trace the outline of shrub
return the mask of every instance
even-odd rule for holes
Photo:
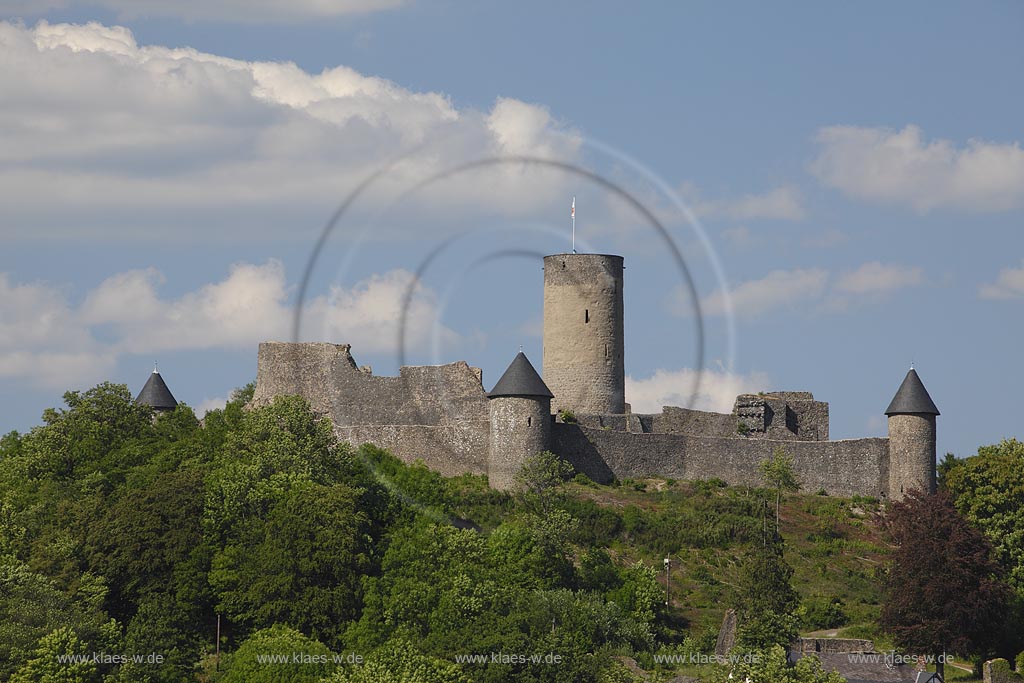
[[[595,487],[596,483],[585,474],[581,473],[577,473],[572,480],[576,484],[589,487]]]
[[[814,630],[838,628],[848,623],[849,618],[843,608],[843,601],[837,597],[829,598],[812,598],[804,602],[803,626],[809,630]]]

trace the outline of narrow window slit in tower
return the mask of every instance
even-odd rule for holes
[[[531,426],[532,426],[532,417],[528,417],[527,422],[528,427]]]
[[[585,309],[585,323],[589,323],[589,309]]]
[[[606,342],[604,346],[605,357],[607,358],[608,356],[608,345]]]

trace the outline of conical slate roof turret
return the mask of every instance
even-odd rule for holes
[[[177,402],[169,390],[158,370],[155,367],[149,378],[135,400],[135,404],[147,405],[158,411],[167,410],[172,410],[177,406]]]
[[[524,353],[520,351],[488,395],[488,398],[513,396],[554,398],[552,394]]]
[[[885,412],[887,416],[899,414],[921,414],[940,415],[939,411],[927,391],[913,366],[907,374],[894,397]]]

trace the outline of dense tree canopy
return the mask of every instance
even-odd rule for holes
[[[183,681],[329,681],[333,683],[503,681],[636,681],[634,660],[654,670],[653,654],[699,635],[705,651],[712,646],[722,607],[742,606],[741,645],[759,649],[786,642],[797,632],[799,598],[781,534],[765,533],[762,490],[726,490],[721,482],[700,482],[625,506],[599,499],[610,491],[643,491],[643,481],[599,488],[581,476],[566,494],[567,465],[552,453],[542,453],[522,470],[516,495],[488,489],[484,477],[445,477],[368,445],[357,448],[337,442],[331,426],[298,397],[280,397],[269,405],[250,410],[251,384],[200,421],[186,404],[156,417],[121,385],[102,384],[90,390],[65,394],[65,408],[46,411],[41,426],[0,439],[0,680],[84,683],[177,683]],[[1020,443],[1007,442],[970,460],[951,463],[943,478],[961,511],[993,540],[999,559],[1019,584]],[[703,573],[681,577],[687,590],[714,594],[710,623],[692,624],[666,608],[662,557],[690,553]],[[749,670],[750,679],[834,683],[810,661],[788,669],[769,648],[762,667]],[[145,660],[61,663],[58,657],[83,653],[161,654],[159,666]],[[270,665],[259,656],[275,653],[325,657],[300,666]],[[967,547],[969,558],[980,559],[982,546],[964,530],[938,524]],[[734,583],[721,582],[711,569],[715,550],[726,554]],[[769,473],[779,511],[787,485],[783,468]],[[559,665],[494,655],[559,655]]]

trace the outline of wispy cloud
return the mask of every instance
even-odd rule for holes
[[[403,0],[265,0],[0,0],[0,14],[20,16],[44,14],[53,10],[72,7],[93,8],[100,7],[114,11],[123,19],[143,17],[175,17],[191,21],[204,20],[231,21],[241,23],[255,23],[272,22],[289,23],[389,10],[408,3]]]
[[[719,290],[702,299],[701,304],[703,313],[707,315],[725,315],[728,311],[728,303],[731,302],[732,312],[736,315],[744,317],[760,316],[781,308],[798,308],[802,303],[820,298],[824,291],[828,276],[827,270],[818,268],[813,269],[775,270],[761,278],[744,282],[732,287],[727,294]]]
[[[854,270],[843,273],[838,278],[835,284],[835,289],[840,292],[852,294],[874,294],[917,285],[923,283],[923,271],[921,267],[906,266],[895,264],[883,264],[877,261],[862,264]]]
[[[1005,268],[1000,270],[995,282],[982,285],[978,291],[979,298],[999,300],[1024,298],[1024,259],[1020,268]]]
[[[754,220],[759,219],[795,221],[803,219],[806,214],[801,193],[796,187],[787,185],[774,188],[762,193],[750,193],[731,198],[709,199],[692,183],[683,183],[679,190],[698,216],[711,219]]]
[[[713,316],[732,314],[742,318],[750,319],[785,310],[817,311],[846,309],[855,303],[877,300],[897,290],[921,285],[925,282],[923,269],[919,267],[873,261],[834,275],[824,268],[808,268],[788,270],[774,270],[762,277],[740,282],[726,291],[719,289],[701,299],[702,314]],[[689,300],[681,289],[676,289],[671,300],[673,311],[678,314],[690,315]]]

